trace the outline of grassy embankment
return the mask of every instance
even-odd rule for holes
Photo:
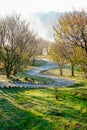
[[[87,80],[84,78],[79,77],[75,77],[77,81],[78,82],[74,85],[70,87],[60,88],[58,88],[58,94],[59,98],[60,99],[56,100],[55,95],[55,88],[39,89],[17,88],[1,89],[0,90],[0,130],[87,130]]]
[[[36,77],[38,76],[33,76],[26,74],[26,71],[35,67],[38,67],[42,65],[46,64],[46,62],[42,60],[36,60],[35,59],[34,64],[33,66],[29,66],[22,71],[17,74],[16,77],[11,76],[13,77],[11,79],[7,79],[5,73],[4,68],[3,70],[3,66],[1,66],[0,71],[0,81],[7,81],[14,82],[12,81],[17,82],[25,82],[35,84],[49,84],[53,82],[54,81],[48,78],[46,79],[47,78]]]
[[[46,130],[87,130],[87,80],[83,78],[79,77],[78,79],[77,77],[77,83],[74,85],[70,87],[60,88],[58,88],[58,94],[59,98],[60,99],[56,100],[55,95],[55,88],[39,89],[16,88],[5,89],[1,89],[0,92],[0,130]]]
[[[63,70],[63,77],[70,78],[68,77],[72,78],[76,78],[83,77],[83,75],[79,68],[75,67],[75,72],[74,70],[75,77],[71,76],[71,71],[70,66],[65,66]],[[60,77],[60,73],[59,68],[57,69],[51,69],[47,71],[43,71],[43,73],[49,75],[56,76]]]
[[[87,83],[86,81],[82,81],[72,87],[60,88],[58,90],[59,99],[57,101],[55,98],[55,90],[54,88],[44,89],[29,89],[19,88],[1,89],[0,92],[0,130],[45,130],[87,130]]]

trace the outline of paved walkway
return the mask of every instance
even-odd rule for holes
[[[0,85],[1,87],[6,86],[12,86],[15,87],[13,86],[19,87],[23,87],[38,88],[47,87],[58,86],[59,87],[70,86],[76,83],[74,82],[76,81],[64,78],[62,78],[54,76],[50,76],[42,74],[41,72],[47,70],[55,68],[58,68],[58,64],[57,63],[53,63],[53,62],[49,60],[44,58],[43,60],[46,61],[46,64],[40,67],[37,67],[33,69],[27,71],[26,73],[30,75],[35,76],[46,78],[50,78],[50,79],[54,80],[54,83],[48,84],[33,84],[25,83],[21,83],[11,84],[13,83],[0,82]]]

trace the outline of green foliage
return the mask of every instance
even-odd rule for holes
[[[60,71],[60,74],[62,77],[63,73],[63,68],[66,63],[66,59],[64,57],[62,53],[62,47],[58,42],[56,43],[51,44],[49,51],[50,55],[51,58],[58,63]]]
[[[40,60],[36,59],[34,59],[34,61],[33,66],[34,66],[38,67],[43,65],[47,63],[43,60],[38,59]]]
[[[76,64],[79,65],[84,73],[85,77],[87,77],[87,37],[86,33],[87,27],[86,25],[87,19],[86,11],[85,13],[83,10],[79,12],[75,11],[74,11],[70,13],[66,13],[59,19],[57,24],[53,26],[54,31],[54,35],[55,43],[57,43],[58,44],[56,48],[58,47],[59,48],[58,53],[61,52],[63,59],[65,56],[65,58],[68,62],[69,63],[70,63],[72,67],[71,72],[73,76],[74,74],[74,67]],[[56,56],[59,57],[59,56],[60,55]],[[61,49],[60,47],[61,45]],[[61,57],[60,59],[62,59]]]
[[[58,95],[59,97],[57,101],[55,98],[55,88],[39,89],[32,89],[18,88],[4,89],[0,90],[0,130],[5,130],[9,129],[16,130],[45,130],[71,130],[86,130],[87,126],[87,81],[85,81],[83,82],[82,80],[77,82],[79,83],[71,87],[62,88],[58,88]]]
[[[2,60],[6,73],[7,78],[10,78],[10,75],[13,74],[15,76],[17,73],[18,72],[24,69],[29,63],[32,58],[37,55],[37,53],[38,47],[37,49],[38,43],[36,39],[36,35],[31,31],[29,24],[30,25],[26,20],[22,20],[20,16],[15,13],[11,14],[13,15],[8,15],[4,18],[2,18],[0,17],[0,48],[0,60]]]

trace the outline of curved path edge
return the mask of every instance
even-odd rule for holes
[[[0,88],[7,87],[22,87],[37,88],[50,87],[54,87],[55,86],[60,87],[71,86],[75,84],[75,80],[72,80],[61,77],[51,76],[45,75],[42,73],[40,72],[51,69],[58,68],[58,64],[57,63],[53,63],[53,62],[45,58],[41,60],[47,61],[46,62],[46,64],[39,67],[34,68],[30,70],[26,71],[26,73],[30,75],[35,76],[46,78],[50,78],[50,79],[54,80],[54,82],[50,84],[36,84],[22,83],[14,83],[4,82],[0,82]]]

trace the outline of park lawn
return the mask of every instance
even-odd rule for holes
[[[33,66],[38,67],[39,67],[46,64],[46,61],[42,60],[37,58],[38,59],[34,59],[34,61]]]
[[[43,74],[55,76],[58,76],[59,78],[60,74],[59,68],[57,69],[52,69],[44,71],[43,70]],[[64,68],[63,71],[63,77],[67,77],[70,78],[68,77],[73,78],[73,76],[71,76],[71,70],[69,66],[68,66]],[[76,68],[74,72],[75,74],[76,79],[78,77],[82,77],[83,75],[81,71],[80,71]]]
[[[55,95],[55,88],[33,89],[23,88],[12,88],[8,89],[4,88],[5,89],[0,89],[0,130],[87,130],[87,81],[85,80],[80,79],[76,84],[70,87],[58,88],[58,94],[59,98],[60,99],[56,100]]]

